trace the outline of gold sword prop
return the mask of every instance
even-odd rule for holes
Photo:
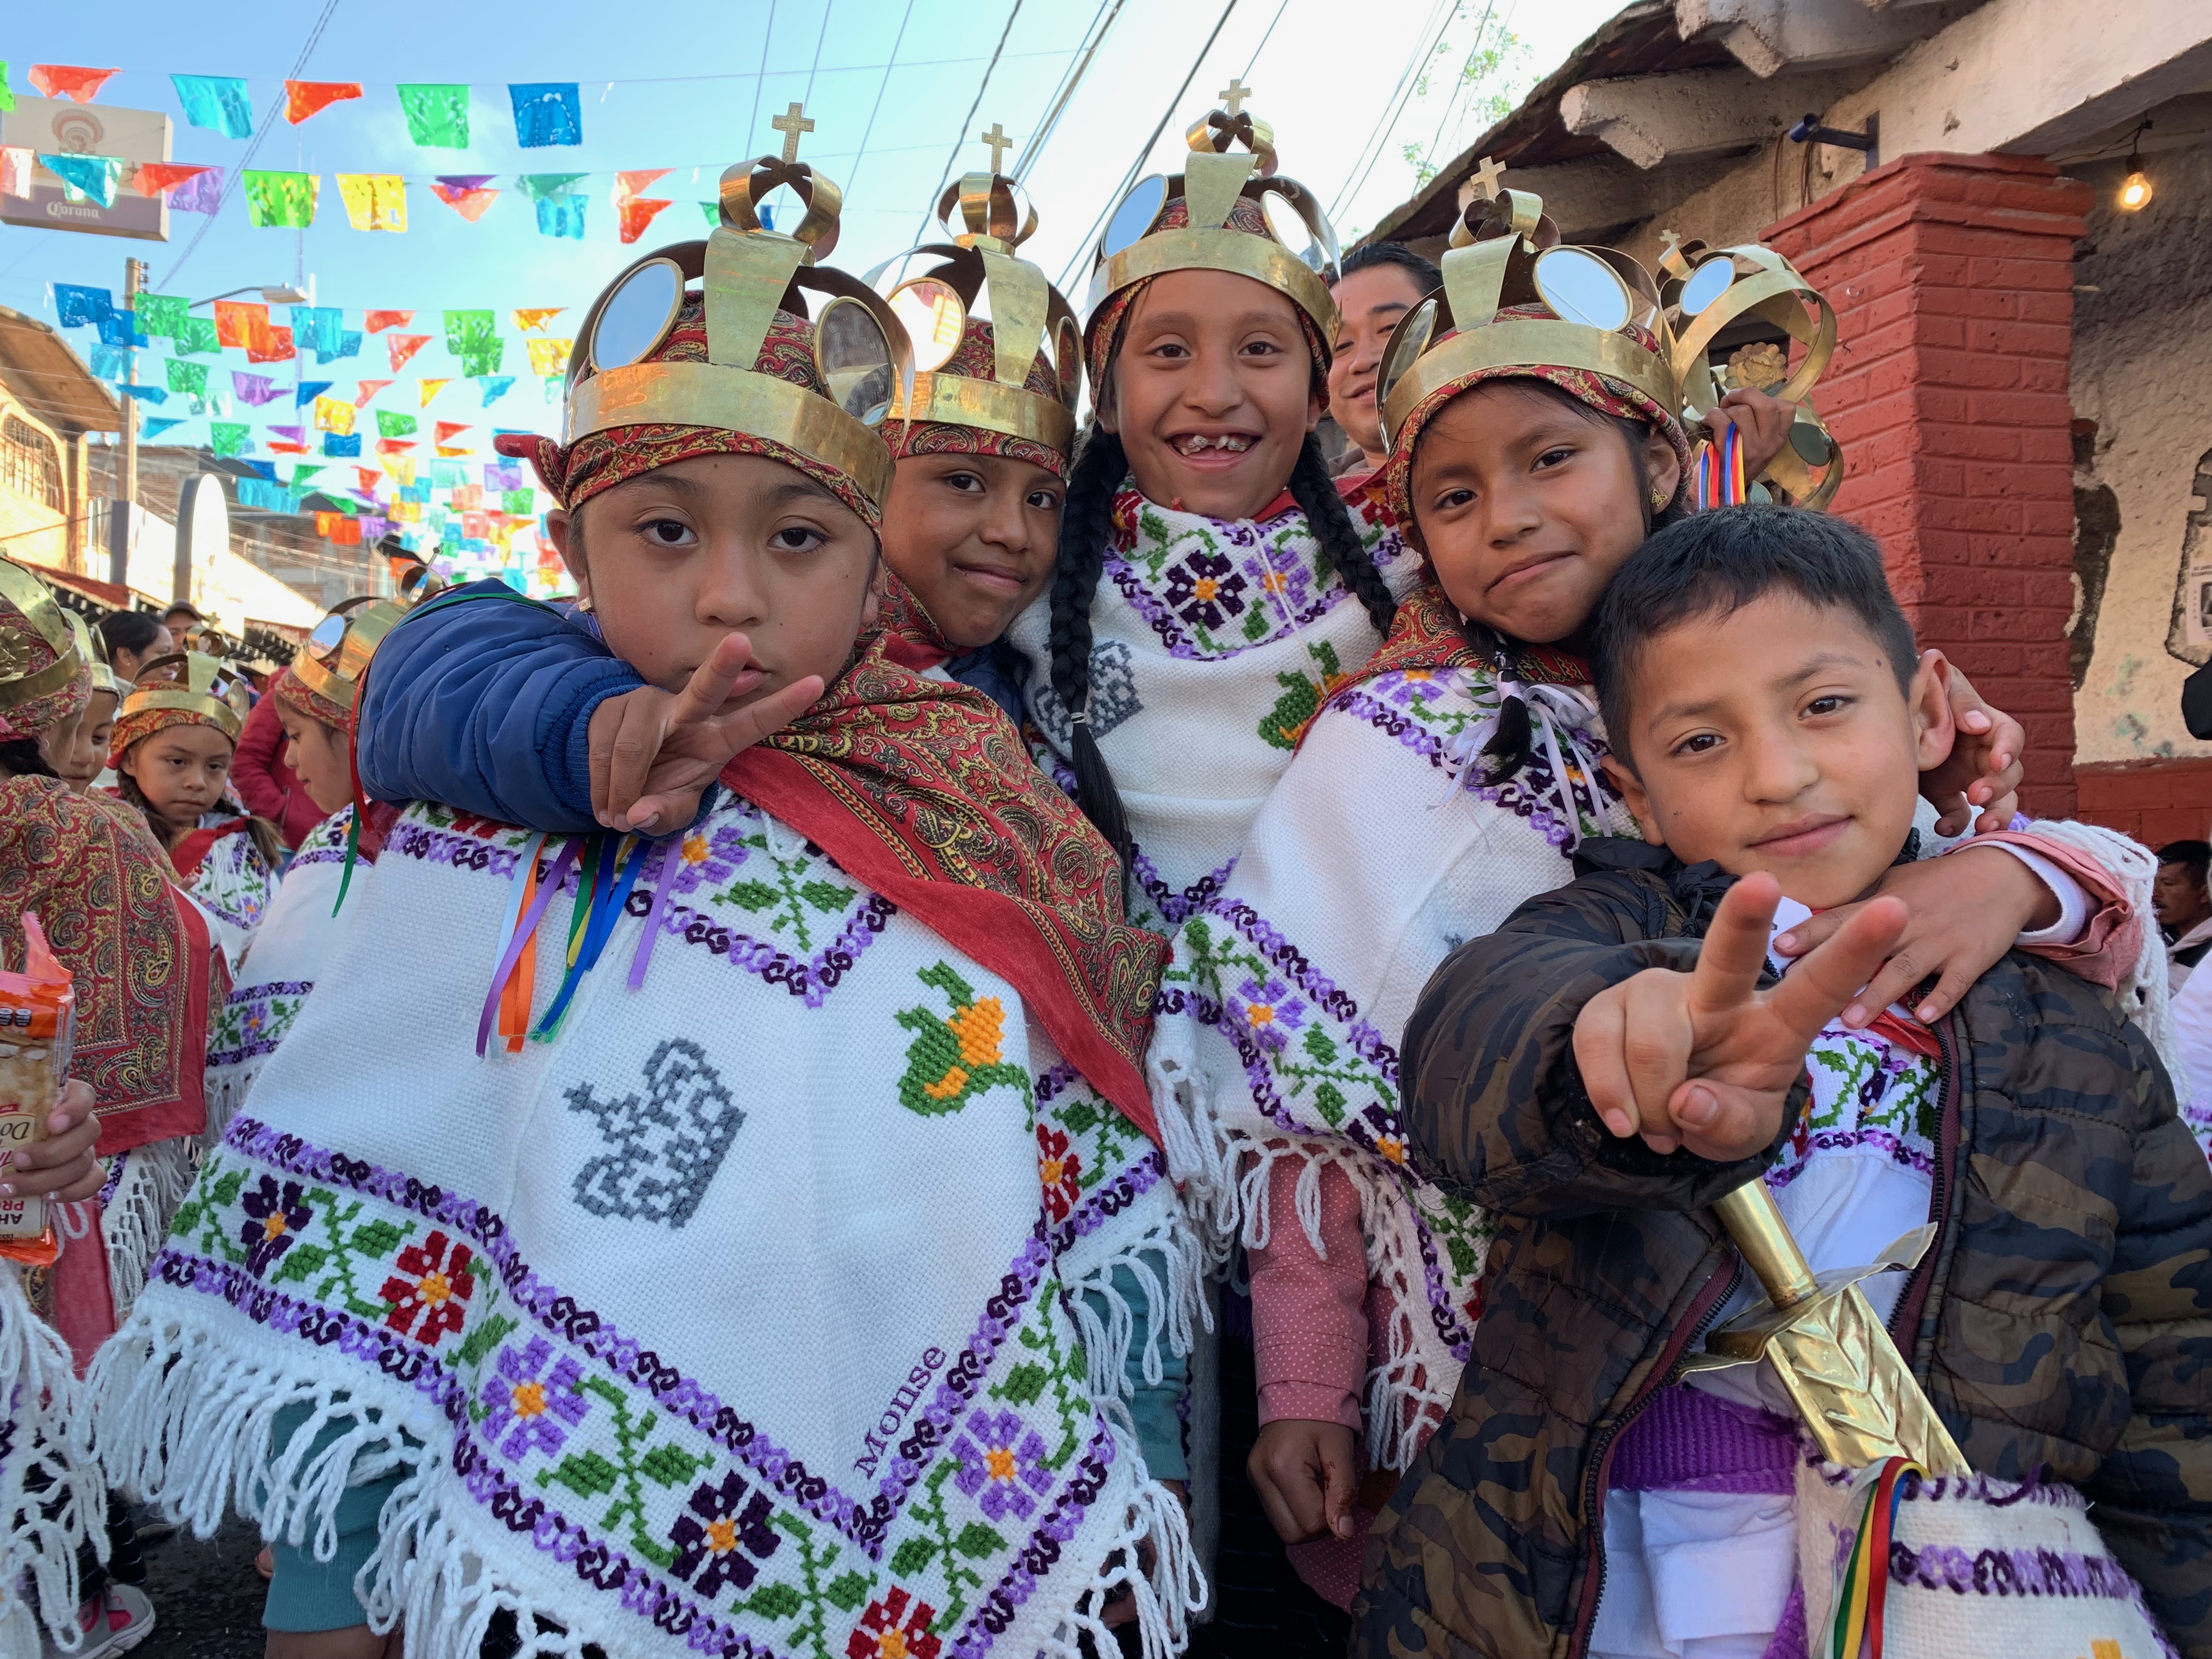
[[[1933,1238],[1932,1225],[1906,1235],[1869,1267],[1814,1274],[1764,1180],[1755,1178],[1712,1206],[1767,1298],[1711,1335],[1705,1353],[1692,1358],[1685,1370],[1711,1370],[1765,1360],[1770,1364],[1827,1461],[1856,1469],[1900,1455],[1914,1460],[1931,1475],[1966,1474],[1972,1471],[1858,1285],[1861,1279],[1879,1272],[1914,1264]]]

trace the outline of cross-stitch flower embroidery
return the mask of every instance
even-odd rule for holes
[[[590,1404],[577,1389],[583,1373],[574,1358],[564,1355],[548,1374],[546,1366],[553,1350],[544,1337],[534,1337],[522,1349],[503,1345],[495,1364],[495,1374],[485,1382],[479,1401],[487,1412],[483,1430],[506,1458],[519,1459],[534,1448],[549,1455],[560,1451],[567,1436],[562,1423],[572,1428],[586,1416]]]
[[[1002,1520],[1009,1511],[1023,1520],[1030,1517],[1036,1506],[1032,1492],[1041,1496],[1051,1488],[1051,1475],[1042,1466],[1048,1449],[1035,1430],[1025,1431],[1014,1413],[979,1407],[969,1415],[964,1431],[954,1440],[951,1452],[963,1465],[954,1481],[962,1492],[976,1499],[984,1514],[993,1521]]]
[[[703,885],[726,881],[748,855],[739,827],[725,824],[708,835],[695,830],[686,834],[677,844],[673,854],[679,861],[672,889],[678,895],[690,894]]]
[[[1165,593],[1168,602],[1187,622],[1215,629],[1246,609],[1247,578],[1234,569],[1227,556],[1194,551],[1168,573]]]
[[[1262,1048],[1278,1052],[1287,1045],[1290,1033],[1304,1026],[1307,1006],[1281,980],[1271,978],[1264,982],[1248,978],[1230,1000],[1230,1018],[1238,1022],[1244,1033]]]
[[[703,1595],[714,1595],[727,1584],[742,1591],[752,1583],[758,1570],[754,1558],[764,1559],[774,1554],[782,1540],[769,1525],[773,1505],[766,1493],[754,1492],[747,1498],[748,1482],[732,1471],[718,1485],[705,1481],[695,1489],[689,1501],[689,1512],[678,1518],[669,1535],[678,1551],[672,1570]]]
[[[927,1602],[915,1602],[906,1589],[893,1588],[881,1599],[871,1602],[848,1641],[847,1659],[938,1659],[941,1646],[941,1638],[928,1632],[935,1611]]]
[[[297,1236],[313,1219],[313,1210],[304,1202],[301,1183],[286,1181],[280,1188],[276,1178],[264,1174],[255,1189],[240,1195],[240,1206],[251,1219],[240,1228],[240,1237],[248,1247],[246,1267],[257,1277],[263,1275],[295,1243]]]
[[[1065,1221],[1080,1200],[1080,1155],[1072,1150],[1068,1134],[1041,1121],[1035,1127],[1039,1152],[1039,1168],[1044,1198],[1054,1223]]]
[[[442,1334],[459,1331],[465,1321],[464,1304],[472,1297],[475,1282],[473,1252],[440,1231],[401,1251],[396,1260],[398,1273],[385,1282],[379,1294],[391,1307],[385,1322],[390,1328],[432,1346]]]

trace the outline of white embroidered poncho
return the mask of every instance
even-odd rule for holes
[[[1326,561],[1304,514],[1285,497],[1260,520],[1223,521],[1167,509],[1127,489],[1116,501],[1116,532],[1091,611],[1092,636],[1088,720],[1121,793],[1136,846],[1131,921],[1169,934],[1226,882],[1254,817],[1285,768],[1324,696],[1366,663],[1382,641],[1365,611]],[[1068,783],[1069,720],[1050,684],[1049,608],[1042,600],[1016,620],[1008,635],[1030,666],[1024,698],[1049,750],[1041,759]],[[1365,497],[1346,502],[1362,538],[1395,592],[1410,585],[1417,562],[1376,503]]]
[[[380,1628],[402,1618],[414,1659],[472,1659],[495,1612],[550,1623],[549,1651],[631,1656],[1067,1655],[1112,1644],[1097,1615],[1104,1594],[1131,1587],[1149,1654],[1177,1642],[1195,1595],[1179,1507],[1144,1471],[1116,1389],[1127,1322],[1070,1312],[1117,1264],[1164,1249],[1174,1199],[1152,1145],[1060,1060],[1008,983],[960,954],[755,806],[726,799],[690,833],[647,856],[641,890],[678,859],[642,990],[625,987],[647,907],[624,913],[555,1037],[477,1055],[480,1012],[533,837],[430,806],[410,807],[355,882],[304,1001],[179,1217],[150,1285],[91,1377],[108,1468],[205,1532],[234,1504],[272,1535],[334,1547],[330,1517],[345,1486],[400,1471],[358,1591]],[[532,1019],[552,1001],[574,881],[540,928]],[[270,1446],[276,1413],[300,1405],[308,1418],[281,1456]]]

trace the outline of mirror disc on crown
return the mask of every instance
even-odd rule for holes
[[[1628,323],[1632,311],[1629,293],[1617,273],[1603,261],[1579,248],[1559,246],[1545,251],[1534,262],[1534,282],[1543,301],[1559,319],[1612,331]]]
[[[869,427],[878,425],[888,416],[892,390],[894,356],[888,337],[872,311],[857,300],[842,297],[833,300],[815,321],[817,363],[832,398],[849,414]]]
[[[1162,175],[1152,174],[1139,181],[1117,207],[1109,222],[1101,242],[1101,257],[1112,258],[1145,234],[1158,217],[1167,200],[1167,181]]]
[[[909,282],[892,294],[888,304],[908,335],[914,351],[915,369],[919,372],[933,372],[951,359],[960,345],[967,313],[958,294],[947,283],[930,277]]]
[[[1683,314],[1695,316],[1706,309],[1724,294],[1735,281],[1735,274],[1733,260],[1723,255],[1709,259],[1698,265],[1682,285],[1679,303]]]
[[[591,345],[592,367],[602,371],[627,366],[646,358],[663,341],[679,312],[683,294],[683,276],[672,260],[653,259],[638,267],[608,296],[597,320]]]

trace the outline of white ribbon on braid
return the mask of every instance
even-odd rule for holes
[[[1585,811],[1608,835],[1633,836],[1640,833],[1625,805],[1603,783],[1597,760],[1579,742],[1577,732],[1596,729],[1600,717],[1595,703],[1577,688],[1549,682],[1523,683],[1502,659],[1494,669],[1500,706],[1518,697],[1528,711],[1532,733],[1540,740],[1551,775],[1552,792],[1572,852],[1584,838],[1580,827]],[[1480,766],[1472,766],[1453,779],[1455,793],[1482,782]],[[1578,774],[1584,784],[1579,804],[1572,780]]]

